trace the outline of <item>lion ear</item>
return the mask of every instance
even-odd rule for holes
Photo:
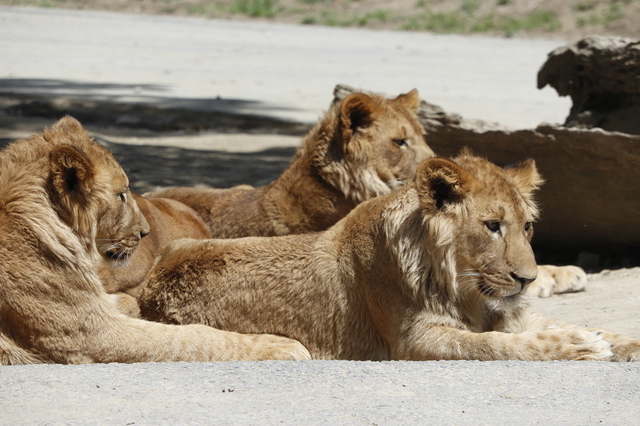
[[[87,196],[93,188],[94,184],[95,171],[92,163],[83,151],[70,145],[62,145],[57,147],[51,152],[50,158],[51,181],[55,191],[65,199],[83,197]]]
[[[395,101],[399,103],[410,112],[417,113],[421,102],[417,89],[414,89],[409,92],[405,94],[402,94],[396,97]]]
[[[67,115],[61,119],[52,126],[52,129],[57,130],[63,132],[67,134],[73,134],[86,135],[86,130],[82,126],[80,122],[71,116]]]
[[[470,190],[470,180],[466,172],[459,166],[451,160],[443,158],[434,158],[424,161],[418,168],[415,180],[415,185],[419,195],[421,203],[424,209],[430,212],[435,212],[450,204],[461,202]]]
[[[340,108],[340,123],[342,128],[343,140],[348,141],[351,137],[351,135],[361,129],[369,127],[373,124],[375,113],[378,108],[372,98],[365,94],[361,93],[354,93],[345,98]]]
[[[533,159],[529,159],[520,163],[504,167],[504,169],[513,181],[523,196],[530,197],[544,182],[544,180],[539,173]]]

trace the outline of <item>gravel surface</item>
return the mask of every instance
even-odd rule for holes
[[[359,362],[336,361],[285,362],[259,362],[139,364],[135,365],[112,364],[108,365],[3,367],[0,376],[0,424],[119,424],[123,425],[170,424],[481,424],[509,425],[514,424],[636,424],[640,411],[640,365],[634,364],[559,362]]]

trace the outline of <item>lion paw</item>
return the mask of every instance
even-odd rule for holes
[[[254,360],[310,360],[311,356],[306,347],[296,340],[291,339],[284,337],[272,335],[259,335],[258,338],[260,342],[255,348]]]
[[[571,265],[566,266],[538,265],[538,278],[527,288],[526,295],[536,297],[549,297],[554,294],[558,294],[583,291],[585,289],[587,281],[587,276],[584,270],[579,267]]]
[[[640,340],[630,338],[626,341],[622,342],[615,342],[612,349],[614,357],[613,358],[614,361],[629,362],[636,362],[640,361]]]
[[[611,361],[613,358],[612,345],[603,339],[600,333],[581,329],[572,329],[552,328],[538,333],[537,337],[544,345],[544,353],[551,360],[584,360]]]
[[[113,293],[108,295],[115,301],[118,311],[123,314],[132,318],[141,318],[140,310],[136,299],[128,294],[124,293]]]

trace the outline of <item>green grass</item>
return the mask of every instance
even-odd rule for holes
[[[277,10],[276,6],[277,4],[277,0],[235,0],[229,9],[229,12],[259,18],[270,18],[275,17]]]
[[[576,12],[582,12],[592,10],[596,8],[597,4],[598,3],[594,0],[584,0],[576,3],[572,5],[572,10]]]
[[[480,7],[482,4],[482,0],[463,0],[462,6],[461,7],[462,11],[466,13],[471,15],[475,13]]]
[[[439,33],[465,33],[468,25],[467,19],[459,13],[437,13],[433,14],[427,13],[410,18],[408,23],[403,26],[403,29],[414,31],[431,31]]]
[[[606,25],[610,23],[621,19],[625,17],[624,11],[621,5],[617,3],[613,3],[607,8],[599,14],[595,12],[591,13],[586,17],[578,17],[576,21],[578,27],[582,28],[588,26]],[[622,4],[628,4],[627,2],[623,1]]]
[[[524,31],[538,30],[546,32],[552,32],[561,29],[561,23],[557,16],[549,11],[539,9],[521,17],[510,17],[503,15],[486,15],[473,19],[461,13],[448,13],[423,14],[410,19],[403,29],[417,31],[431,31],[441,33],[476,33],[499,32],[511,37],[519,32]]]
[[[334,11],[323,11],[320,13],[304,17],[301,21],[302,24],[313,25],[322,25],[338,27],[363,26],[376,22],[386,22],[392,17],[392,13],[388,10],[383,9],[379,9],[374,11],[362,14],[351,15]]]

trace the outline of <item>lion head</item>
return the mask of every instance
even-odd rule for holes
[[[482,158],[464,152],[455,159],[435,158],[423,162],[418,169],[414,185],[393,201],[386,213],[386,234],[395,241],[392,245],[405,281],[405,289],[413,299],[442,305],[442,301],[456,301],[459,308],[466,306],[470,311],[484,305],[495,311],[516,301],[537,275],[537,266],[530,243],[538,210],[532,194],[543,183],[532,159],[516,165],[501,168]]]
[[[108,151],[91,140],[78,121],[70,117],[65,117],[44,133],[44,138],[62,142],[53,148],[49,155],[50,161],[49,186],[54,206],[62,220],[78,233],[80,237],[87,240],[87,245],[98,251],[102,258],[119,265],[124,265],[137,247],[141,238],[149,233],[149,225],[136,204],[129,189],[129,181],[122,168]]]
[[[532,196],[542,182],[532,159],[502,169],[484,159],[465,152],[453,161],[442,159],[433,159],[422,164],[416,175],[416,187],[425,216],[429,218],[427,222],[429,237],[435,244],[452,248],[450,255],[455,264],[457,290],[462,296],[466,293],[492,301],[502,301],[510,297],[521,294],[537,275],[537,266],[530,242],[533,235],[533,224],[539,213]]]
[[[324,119],[310,133],[303,145],[316,169],[323,179],[339,190],[349,199],[356,204],[389,192],[413,180],[417,167],[422,161],[435,155],[425,142],[423,136],[424,130],[417,120],[417,112],[420,102],[418,93],[415,89],[392,100],[372,94],[355,93],[346,97],[342,102],[334,104]]]

